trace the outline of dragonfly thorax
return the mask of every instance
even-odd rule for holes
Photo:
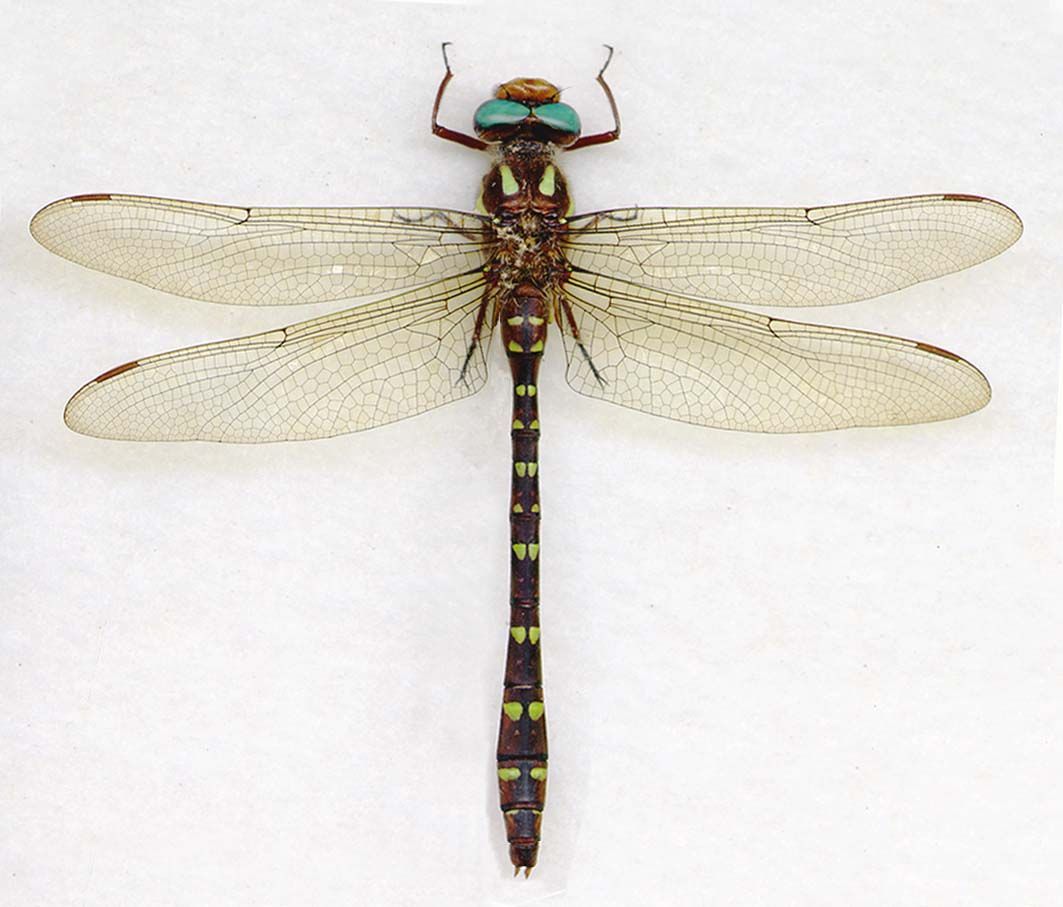
[[[494,235],[494,252],[489,270],[491,283],[505,294],[524,281],[543,289],[559,286],[567,278],[568,270],[562,247],[562,240],[567,230],[567,218],[572,206],[566,182],[554,161],[552,147],[523,139],[503,146],[501,158],[484,177],[482,189],[477,205],[478,210],[491,216],[491,225]]]
[[[560,222],[572,213],[572,203],[564,176],[554,162],[551,146],[525,140],[520,140],[504,145],[501,158],[484,177],[481,192],[477,204],[478,210],[500,220],[529,211]]]

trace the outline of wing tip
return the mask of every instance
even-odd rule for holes
[[[58,210],[73,205],[106,201],[110,201],[115,197],[111,193],[88,193],[62,198],[51,202],[43,207],[32,217],[29,227],[31,235],[39,242],[45,244],[42,238],[41,231],[42,226],[49,216]]]
[[[92,386],[95,382],[91,382],[78,390],[68,401],[63,411],[63,423],[71,430],[79,434],[94,437],[99,437],[98,433],[93,431],[81,418],[80,410],[84,395]]]
[[[93,437],[113,437],[102,433],[95,429],[81,415],[82,405],[86,397],[94,391],[101,384],[117,376],[136,368],[140,365],[140,360],[134,360],[114,367],[97,376],[82,387],[71,397],[64,408],[63,419],[66,426],[77,433]]]
[[[1010,221],[1015,230],[1015,234],[1008,244],[1008,247],[1020,238],[1024,230],[1024,224],[1016,211],[1004,203],[992,198],[976,195],[960,193],[946,193],[941,196],[943,201],[949,201],[968,202],[978,204],[984,204],[996,208],[1006,221]]]
[[[937,421],[964,416],[982,409],[990,402],[992,395],[992,388],[985,374],[976,366],[966,359],[950,351],[932,344],[919,341],[912,341],[916,350],[937,357],[945,359],[959,367],[966,372],[976,388],[972,388],[972,394],[963,407],[955,412],[941,416]]]
[[[69,203],[69,199],[61,199],[48,204],[35,213],[29,224],[29,231],[32,237],[40,244],[46,248],[50,248],[45,236],[44,227],[45,223],[56,208]]]

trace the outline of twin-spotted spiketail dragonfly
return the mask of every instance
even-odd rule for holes
[[[181,296],[236,305],[314,303],[400,290],[381,299],[266,333],[151,356],[111,368],[79,390],[66,406],[65,422],[78,433],[111,439],[255,442],[322,438],[380,426],[469,396],[485,386],[490,341],[497,325],[513,379],[510,618],[496,770],[511,862],[528,873],[537,860],[548,767],[541,670],[539,608],[540,521],[537,376],[550,324],[556,326],[567,354],[567,382],[579,393],[648,413],[704,426],[763,432],[795,432],[928,422],[966,415],[989,402],[990,385],[972,364],[936,346],[890,336],[783,320],[720,305],[825,306],[869,298],[974,265],[1003,251],[1020,237],[1022,223],[1007,206],[973,195],[938,194],[811,208],[626,208],[575,215],[569,189],[556,160],[558,154],[619,139],[619,112],[602,67],[596,78],[614,116],[613,130],[582,136],[578,113],[543,79],[519,78],[506,82],[474,112],[474,136],[438,124],[439,106],[452,75],[444,47],[445,73],[436,95],[431,124],[435,135],[493,155],[474,213],[428,208],[247,208],[115,194],[80,195],[55,202],[35,215],[31,232],[46,248],[77,263]]]

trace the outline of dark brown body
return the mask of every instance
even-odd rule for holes
[[[549,325],[557,309],[558,292],[568,273],[561,247],[569,201],[564,179],[554,164],[551,146],[523,139],[502,147],[500,159],[486,176],[480,206],[491,216],[497,238],[496,251],[488,267],[490,290],[501,325],[502,341],[508,357],[514,385],[512,429],[511,560],[510,620],[502,712],[497,754],[500,797],[513,865],[528,870],[536,864],[546,787],[547,739],[543,699],[539,628],[539,534],[540,514],[538,444],[540,435],[537,377]]]
[[[565,327],[582,350],[578,327],[561,289],[571,273],[562,247],[572,206],[565,180],[555,162],[555,153],[615,141],[620,135],[619,115],[612,93],[602,76],[612,56],[612,49],[597,77],[614,115],[614,129],[582,137],[575,112],[560,103],[560,89],[539,78],[515,78],[499,86],[495,98],[512,105],[497,107],[478,123],[476,137],[439,124],[439,107],[452,74],[448,63],[432,109],[432,133],[475,150],[497,150],[498,158],[484,179],[476,210],[490,218],[491,256],[485,268],[487,287],[474,332],[477,344],[498,322],[513,378],[512,458],[510,623],[497,758],[500,800],[515,873],[523,868],[527,876],[537,860],[546,787],[547,737],[543,698],[539,616],[539,533],[540,517],[538,443],[540,435],[537,377],[550,321],[564,319]],[[508,116],[514,104],[525,109],[514,119]]]

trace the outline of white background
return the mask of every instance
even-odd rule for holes
[[[0,903],[16,905],[257,905],[554,903],[804,905],[1057,904],[1062,883],[1061,536],[1053,489],[1063,237],[1061,203],[1060,23],[1036,4],[861,3],[801,10],[800,4],[355,4],[167,2],[4,3],[0,55],[4,352],[0,844]],[[381,430],[319,442],[254,446],[112,443],[76,436],[60,422],[65,399],[90,376],[140,355],[300,321],[322,308],[236,309],[178,299],[68,264],[32,243],[26,226],[35,209],[65,194],[116,191],[252,205],[472,205],[486,158],[428,135],[443,38],[456,42],[445,122],[463,128],[495,82],[521,74],[565,85],[589,132],[608,126],[608,111],[593,82],[605,40],[619,48],[610,74],[624,117],[623,141],[563,160],[580,210],[629,205],[800,205],[939,191],[996,196],[1020,212],[1027,231],[1015,249],[978,268],[869,303],[785,315],[915,337],[966,355],[990,377],[996,395],[987,410],[950,423],[798,437],[704,431],[589,401],[564,386],[560,343],[549,343],[543,378],[543,617],[552,772],[540,866],[529,881],[510,881],[492,761],[507,621],[508,376],[496,343],[494,380],[478,397]]]

